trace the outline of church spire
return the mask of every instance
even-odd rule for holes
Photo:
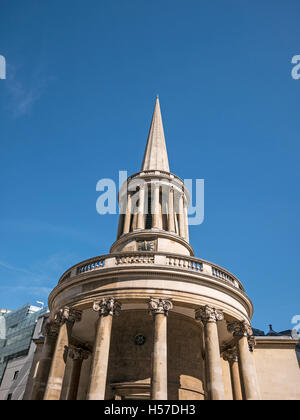
[[[182,180],[170,172],[159,101],[157,96],[141,171],[128,178],[121,188],[119,194],[119,201],[122,212],[120,213],[117,240],[111,247],[111,252],[144,251],[165,251],[177,253],[184,255],[193,255],[193,250],[189,244],[188,207],[190,199],[189,194]]]
[[[166,145],[159,101],[158,95],[156,101],[154,110],[150,129],[149,133],[146,147],[141,170],[143,171],[150,170],[159,170],[169,172],[169,165]]]

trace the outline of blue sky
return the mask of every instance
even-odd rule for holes
[[[203,225],[191,227],[190,239],[197,256],[224,266],[240,278],[255,306],[253,325],[266,331],[270,322],[276,331],[291,328],[291,317],[299,312],[299,180],[299,127],[300,81],[291,78],[292,57],[300,53],[299,0],[255,0],[185,0],[86,0],[42,1],[1,0],[0,35],[0,52],[7,60],[7,80],[0,80],[1,197],[0,218],[0,307],[16,308],[27,302],[44,301],[63,271],[80,260],[106,253],[116,236],[117,216],[99,216],[96,211],[96,183],[101,177],[117,179],[119,170],[127,170],[129,174],[139,171],[156,94],[160,97],[171,170],[182,178],[205,178],[205,219]]]

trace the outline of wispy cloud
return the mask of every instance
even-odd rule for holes
[[[78,261],[82,257],[78,253],[62,252],[48,254],[45,258],[35,258],[33,254],[29,261],[22,254],[19,259],[16,254],[12,259],[0,255],[0,307],[11,307],[12,302],[17,302],[21,305],[25,301],[46,300],[50,292],[57,284],[59,278],[66,269]],[[66,238],[72,241],[79,241],[92,244],[97,245],[96,239],[92,239],[88,232],[70,227],[56,225],[44,221],[22,220],[11,220],[0,220],[0,233],[3,235],[31,236],[38,235],[35,238],[38,242],[40,235],[44,241],[46,236],[55,236],[55,238]]]
[[[71,263],[74,258],[76,258],[73,254],[67,253],[58,253],[49,256],[43,260],[33,261],[28,268],[22,268],[14,265],[0,259],[0,268],[10,271],[16,277],[21,278],[25,280],[30,280],[31,283],[43,281],[52,280],[54,275],[55,276],[62,273],[68,263]],[[23,275],[20,277],[20,273]]]
[[[47,300],[50,292],[57,283],[60,276],[64,271],[77,257],[73,255],[64,253],[49,255],[49,256],[43,260],[37,260],[31,263],[28,268],[19,267],[6,261],[0,260],[0,275],[1,279],[0,292],[0,307],[9,305],[12,296],[21,298],[23,301],[33,301],[36,299],[42,299]]]
[[[8,270],[16,272],[21,272],[27,274],[32,274],[29,271],[21,268],[19,268],[13,265],[11,265],[5,262],[0,260],[0,267],[1,267]]]
[[[97,240],[91,236],[88,232],[70,227],[57,225],[49,223],[45,221],[39,220],[11,220],[7,219],[0,221],[0,231],[4,232],[31,233],[46,233],[52,235],[59,235],[82,241],[91,245],[99,246]]]
[[[8,63],[7,68],[7,77],[5,87],[6,85],[9,95],[9,106],[12,112],[12,115],[16,118],[28,114],[32,111],[34,105],[40,98],[45,91],[47,86],[52,78],[45,75],[45,71],[43,70],[43,66],[39,65],[35,67],[30,75],[30,79],[25,82],[22,74],[23,66],[15,66]]]
[[[49,295],[52,289],[52,288],[43,287],[23,286],[1,286],[0,288],[0,292],[1,296],[3,296],[7,293],[19,293],[26,294],[27,297],[32,297],[32,299],[39,298],[48,298]]]

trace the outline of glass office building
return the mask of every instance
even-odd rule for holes
[[[26,356],[29,351],[33,334],[35,329],[37,319],[48,311],[46,308],[42,309],[28,304],[15,311],[4,313],[0,311],[0,387],[8,361],[18,357]]]

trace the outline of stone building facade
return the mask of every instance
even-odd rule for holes
[[[45,341],[37,358],[39,366],[32,385],[31,400],[100,400],[104,399],[211,400],[300,399],[300,372],[296,349],[297,341],[289,337],[254,337],[251,325],[253,306],[240,281],[232,273],[216,264],[195,257],[189,238],[187,211],[190,198],[182,180],[170,172],[159,102],[157,98],[141,170],[127,179],[119,193],[120,215],[116,242],[112,244],[109,254],[100,256],[78,263],[63,274],[49,298],[50,318],[44,329]]]
[[[0,400],[18,400],[27,399],[28,392],[31,388],[33,361],[38,355],[38,343],[41,341],[40,334],[44,320],[47,315],[47,309],[41,308],[27,304],[17,310],[11,311],[0,310]]]

